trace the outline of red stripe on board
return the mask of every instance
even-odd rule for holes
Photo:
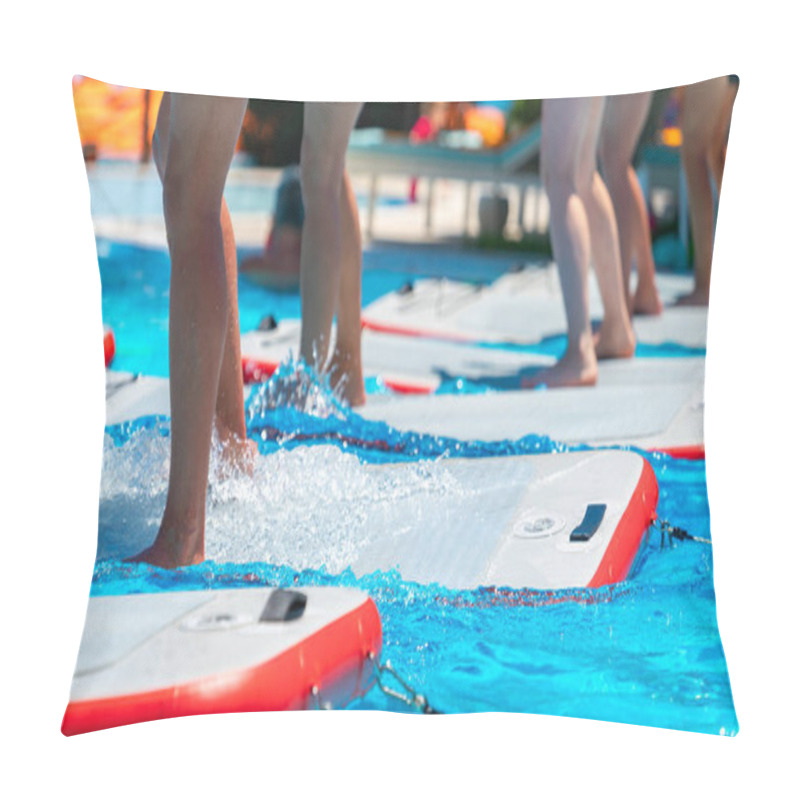
[[[390,379],[384,379],[384,385],[393,391],[402,394],[432,394],[436,391],[433,387],[426,385],[407,383]]]
[[[380,656],[382,641],[381,619],[373,601],[368,598],[361,605],[277,656],[257,666],[205,678],[181,685],[128,695],[70,702],[66,710],[61,730],[67,736],[151,720],[203,714],[316,708],[318,703],[340,707],[365,693],[373,684],[374,676],[370,655]],[[313,686],[320,691],[312,696]]]
[[[479,340],[473,337],[453,332],[432,331],[382,323],[367,319],[362,319],[362,329],[370,330],[375,332],[400,335],[414,337],[437,339],[462,343],[473,343],[477,344]]]
[[[640,545],[644,533],[655,518],[659,490],[655,474],[649,463],[643,459],[642,472],[627,507],[620,520],[602,559],[587,588],[597,588],[622,581],[626,578]]]
[[[697,444],[695,445],[690,445],[670,447],[663,448],[661,447],[652,448],[649,452],[658,453],[663,453],[674,458],[693,460],[705,460],[705,449],[704,444]]]
[[[242,358],[243,382],[248,384],[265,382],[272,376],[279,366],[277,362],[264,361],[246,357]],[[413,383],[394,379],[385,379],[384,384],[394,392],[405,394],[434,394],[435,388],[429,385]]]
[[[278,368],[280,363],[244,357],[242,359],[243,379],[245,384],[259,383],[267,381]],[[648,452],[665,454],[675,458],[694,460],[705,460],[705,451],[704,444],[669,447],[657,447],[649,448]],[[394,379],[384,379],[385,386],[398,394],[412,394],[419,395],[434,394],[436,390],[431,385],[413,383]]]

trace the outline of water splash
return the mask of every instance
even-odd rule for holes
[[[331,418],[344,419],[347,415],[346,406],[342,398],[343,385],[337,385],[334,390],[330,384],[330,376],[316,366],[309,365],[301,358],[295,360],[290,354],[280,364],[268,382],[258,385],[253,391],[248,402],[247,419],[250,424],[254,418],[263,417],[270,411],[283,408],[295,410],[314,418],[323,419]]]
[[[446,460],[405,463],[391,469],[377,469],[338,447],[324,444],[311,447],[276,448],[256,459],[251,472],[233,469],[223,459],[221,446],[212,448],[206,522],[206,554],[213,562],[262,562],[288,564],[297,569],[313,568],[341,572],[373,541],[381,519],[388,519],[399,502],[422,516],[427,508],[445,495],[456,503],[467,492],[447,467]],[[166,501],[169,466],[169,441],[162,425],[151,424],[132,431],[126,442],[116,444],[114,435],[106,435],[100,503],[98,558],[124,558],[142,550],[155,538]]]

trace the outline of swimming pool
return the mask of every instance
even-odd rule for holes
[[[114,217],[163,218],[162,187],[155,166],[152,162],[144,166],[125,162],[109,160],[87,165],[87,175],[90,188],[92,218]],[[275,176],[255,180],[251,178],[238,181],[234,178],[227,181],[224,193],[231,214],[262,214],[266,216],[275,206],[279,181],[278,171],[264,170],[268,173],[273,171]],[[376,200],[382,206],[403,204],[408,201],[402,198],[384,195]],[[368,204],[368,197],[359,193],[356,198],[359,208],[365,208]],[[250,169],[251,175],[257,171]]]
[[[92,594],[240,587],[269,584],[354,586],[368,592],[377,603],[384,629],[384,656],[437,710],[449,712],[495,710],[536,712],[677,728],[710,733],[733,734],[738,729],[723,652],[717,630],[710,546],[695,541],[662,546],[659,534],[650,535],[628,580],[611,588],[579,591],[577,601],[553,603],[554,594],[488,589],[455,592],[441,587],[404,582],[396,572],[376,573],[357,579],[347,568],[347,553],[354,545],[351,522],[361,503],[392,502],[369,488],[368,465],[396,460],[427,463],[426,478],[394,490],[416,493],[421,509],[441,487],[449,457],[489,458],[498,455],[560,451],[564,447],[536,435],[517,441],[475,443],[400,433],[346,410],[321,420],[287,408],[248,414],[248,431],[264,455],[255,480],[231,478],[213,483],[207,522],[208,562],[172,572],[123,563],[120,559],[148,543],[156,531],[166,493],[169,420],[153,417],[107,429],[101,497],[99,549],[92,585]],[[704,462],[649,455],[661,486],[658,515],[702,538],[710,537]],[[375,688],[354,706],[360,708],[406,710]],[[288,561],[323,565],[294,570],[279,565]],[[257,406],[261,388],[255,389],[249,404]]]
[[[168,341],[169,257],[165,250],[98,239],[97,246],[102,289],[102,313],[104,323],[114,330],[116,350],[113,366],[116,370],[163,377],[168,377]],[[454,251],[440,248],[408,248],[384,246],[365,250],[362,289],[362,304],[367,305],[380,297],[422,277],[438,277],[462,280],[479,284],[491,282],[519,262],[518,257]],[[277,321],[300,318],[300,300],[298,292],[280,292],[267,289],[240,275],[238,282],[240,325],[243,332],[255,330],[265,316],[272,315]],[[636,355],[660,357],[703,355],[704,351],[669,344],[649,345],[639,343]],[[566,345],[566,336],[554,336],[532,345],[501,345],[505,348],[551,356],[561,355]],[[456,379],[444,382],[441,391],[484,391],[493,385],[475,385]],[[373,381],[367,384],[367,391],[379,391],[380,387]],[[242,250],[240,258],[254,252]]]
[[[367,591],[377,603],[384,629],[384,656],[438,711],[528,711],[733,735],[738,729],[725,660],[717,628],[710,545],[689,541],[662,546],[659,533],[649,536],[627,581],[610,588],[569,593],[571,602],[553,603],[553,594],[485,589],[461,592],[403,581],[396,572],[380,572],[357,578],[346,568],[353,546],[353,517],[365,503],[392,502],[369,477],[369,465],[397,462],[425,464],[424,480],[409,479],[395,490],[411,494],[422,510],[438,490],[446,490],[447,459],[456,456],[476,459],[561,451],[565,446],[534,434],[518,440],[471,442],[400,432],[341,407],[325,386],[317,385],[319,411],[313,415],[287,407],[269,408],[262,402],[271,385],[252,388],[247,413],[248,434],[258,442],[261,454],[255,479],[225,475],[215,456],[207,522],[207,556],[205,564],[170,572],[120,560],[152,541],[164,506],[169,455],[167,418],[149,417],[106,429],[97,562],[92,581],[93,595],[265,585],[350,585]],[[104,321],[113,325],[118,341],[117,368],[166,375],[168,260],[163,251],[99,242]],[[710,537],[704,461],[679,461],[663,455],[644,454],[655,469],[660,487],[658,515],[702,538]],[[416,263],[392,250],[365,253],[364,302],[421,275],[458,269],[470,280],[490,281],[509,265],[483,256],[448,258],[419,256]],[[266,312],[282,318],[299,316],[298,296],[272,293],[240,280],[242,329],[253,328]],[[375,688],[353,706],[358,708],[406,710]]]

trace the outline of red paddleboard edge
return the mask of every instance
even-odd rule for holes
[[[636,487],[611,539],[599,566],[586,588],[597,588],[625,580],[633,563],[646,530],[655,519],[659,491],[656,476],[649,462],[643,459],[642,471]]]
[[[182,684],[134,694],[69,702],[60,731],[68,736],[135,723],[175,717],[207,714],[312,709],[319,707],[341,707],[368,691],[375,679],[371,658],[379,659],[382,642],[382,628],[377,608],[369,597],[361,605],[270,660],[254,666]]]

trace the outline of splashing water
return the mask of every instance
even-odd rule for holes
[[[302,358],[295,360],[290,356],[282,361],[268,382],[257,386],[253,391],[248,404],[248,423],[257,417],[263,417],[268,411],[282,408],[293,409],[309,416],[321,419],[332,417],[341,420],[346,419],[347,411],[341,394],[343,387],[340,383],[335,389],[331,388],[328,374],[323,373],[321,369],[308,365]]]
[[[311,447],[266,437],[265,420],[277,417],[280,424],[300,431],[321,422],[337,423],[357,417],[346,408],[314,370],[305,365],[286,362],[267,384],[256,388],[248,406],[249,434],[256,432],[265,457],[256,460],[252,473],[232,468],[222,455],[222,448],[215,436],[212,446],[206,522],[206,555],[215,562],[262,562],[291,565],[294,569],[325,569],[338,574],[355,561],[356,554],[373,541],[381,519],[391,518],[393,507],[405,500],[421,519],[432,501],[444,496],[457,501],[467,491],[449,471],[444,461],[410,461],[390,470],[378,470],[346,449],[324,443]],[[145,548],[155,536],[166,499],[169,470],[168,420],[150,417],[137,424],[112,427],[106,435],[101,490],[98,558],[125,558]]]
[[[286,362],[268,384],[254,389],[247,406],[248,435],[258,442],[260,455],[251,476],[227,468],[218,445],[213,448],[207,517],[207,562],[173,572],[120,561],[153,541],[163,511],[169,466],[169,421],[153,416],[106,429],[98,553],[91,593],[97,594],[243,587],[257,585],[351,585],[369,593],[378,606],[384,633],[384,655],[436,707],[448,712],[492,710],[528,711],[732,734],[738,729],[716,620],[710,547],[687,543],[661,549],[657,535],[648,539],[627,582],[609,588],[566,592],[511,591],[488,587],[464,592],[404,581],[396,572],[378,572],[358,577],[348,568],[360,548],[368,547],[375,520],[409,498],[422,516],[436,500],[462,505],[468,492],[448,467],[449,457],[482,458],[575,450],[537,435],[515,441],[469,442],[397,431],[384,424],[367,421],[346,407],[314,372]],[[710,536],[704,464],[647,454],[660,483],[659,515],[699,536]],[[356,707],[403,710],[375,689],[356,703]],[[393,469],[374,469],[389,462]]]

